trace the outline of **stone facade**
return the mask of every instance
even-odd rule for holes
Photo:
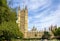
[[[19,6],[18,11],[18,25],[21,32],[22,30],[22,34],[23,33],[28,31],[28,19],[27,21],[28,17],[28,12],[27,8],[21,10]]]
[[[25,8],[21,10],[19,6],[18,11],[18,17],[17,15],[18,21],[17,19],[18,26],[20,30],[24,35],[24,37],[26,37],[26,33],[24,32],[28,32],[28,10],[26,6]]]

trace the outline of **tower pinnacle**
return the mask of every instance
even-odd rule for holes
[[[23,1],[23,8],[26,9],[27,9],[26,1],[24,0]]]

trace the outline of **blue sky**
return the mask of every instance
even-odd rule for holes
[[[29,30],[32,29],[33,25],[34,26],[39,30],[43,30],[43,28],[47,28],[51,26],[51,25],[55,25],[60,26],[60,0],[12,0],[13,5],[12,3],[13,6],[11,7],[15,8],[19,6],[22,8],[23,8],[23,1],[25,1],[25,5],[27,5],[28,9],[28,18]]]

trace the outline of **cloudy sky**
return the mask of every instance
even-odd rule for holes
[[[28,19],[29,29],[33,29],[32,28],[34,25],[38,30],[42,30],[43,28],[47,28],[52,25],[55,25],[60,26],[60,0],[14,0],[12,1],[13,5],[12,3],[13,6],[12,7],[14,8],[19,6],[19,4],[21,8],[23,8],[23,4],[27,5],[28,9]],[[25,1],[25,2],[24,3],[24,1]]]

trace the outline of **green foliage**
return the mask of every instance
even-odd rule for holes
[[[48,33],[50,32],[44,31],[44,33],[42,37],[44,39],[49,39],[51,35]]]
[[[7,0],[0,0],[0,6],[5,6],[6,8],[7,4]]]
[[[0,0],[0,24],[5,21],[10,21],[11,19],[10,17],[13,16],[14,17],[16,15],[16,12],[13,11],[11,11],[11,9],[8,7],[7,2],[6,0]],[[13,16],[14,15],[14,16]]]
[[[19,29],[17,24],[16,23],[16,11],[14,10],[13,12],[13,9],[10,9],[7,4],[7,1],[5,0],[0,0],[0,40],[5,39],[6,39],[10,38],[8,39],[20,37],[21,39],[23,36],[23,35],[19,30],[21,29]]]
[[[17,24],[15,22],[11,22],[11,21],[10,22],[4,22],[0,25],[0,31],[6,31],[7,32],[8,31],[8,33],[10,33],[10,35],[8,35],[15,38],[15,37],[21,37],[22,38],[23,34],[19,30]],[[11,35],[12,34],[12,35]]]
[[[52,31],[55,36],[60,36],[60,27],[59,27],[54,31]]]
[[[60,40],[60,28],[59,26],[56,30],[52,30],[53,34],[54,34],[55,38]]]

